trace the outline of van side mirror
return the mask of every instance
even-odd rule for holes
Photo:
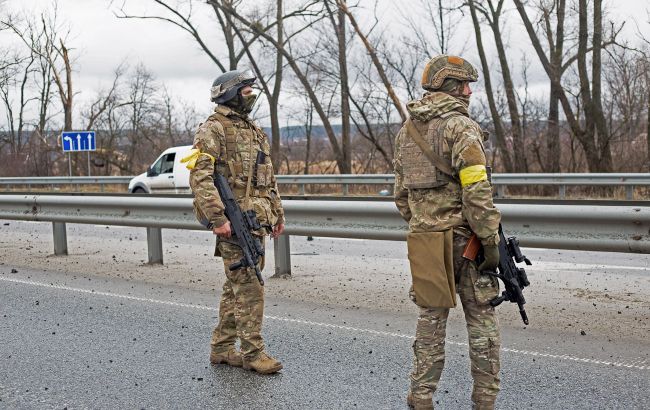
[[[146,173],[147,177],[151,177],[156,176],[155,172],[152,170],[151,166],[149,166],[146,171]]]

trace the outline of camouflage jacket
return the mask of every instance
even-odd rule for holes
[[[500,213],[493,205],[492,188],[486,174],[486,160],[483,144],[483,134],[478,124],[469,118],[466,103],[445,93],[435,92],[425,94],[422,99],[409,102],[407,108],[414,125],[420,134],[438,155],[443,157],[451,165],[454,175],[450,177],[434,167],[410,136],[406,126],[402,127],[396,138],[394,163],[395,181],[395,202],[402,216],[409,223],[410,232],[442,231],[451,228],[461,232],[470,230],[476,233],[484,245],[498,243],[498,226],[500,222]]]
[[[270,148],[267,135],[246,116],[241,115],[226,107],[219,105],[208,119],[200,125],[195,135],[193,148],[198,148],[203,155],[199,156],[194,167],[190,173],[190,186],[195,196],[195,205],[216,228],[228,221],[224,214],[224,206],[214,185],[212,177],[215,167],[215,162],[224,164],[223,172],[228,178],[230,186],[242,209],[254,209],[261,224],[275,225],[284,222],[284,213],[270,157]],[[267,155],[263,164],[258,165],[256,175],[252,176],[258,151],[262,151]],[[245,200],[247,186],[249,178],[251,179],[249,201]]]

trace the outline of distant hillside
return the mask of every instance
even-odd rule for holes
[[[281,127],[281,131],[282,139],[288,139],[299,140],[306,139],[306,132],[304,126],[297,125],[295,126],[289,126]],[[322,125],[313,125],[312,128],[312,135],[311,135],[314,140],[327,139],[327,135],[325,129]],[[337,135],[340,135],[342,127],[339,123],[332,126],[334,131]],[[272,139],[271,127],[263,127],[263,129],[267,134]]]

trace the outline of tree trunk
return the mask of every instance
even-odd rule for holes
[[[527,165],[525,153],[525,145],[522,134],[522,127],[513,83],[499,25],[499,21],[502,5],[504,0],[500,0],[496,10],[492,6],[491,0],[489,4],[492,14],[492,21],[490,25],[494,35],[504,86],[509,112],[511,127],[512,145],[512,149],[514,153],[514,172],[527,172]]]
[[[646,136],[648,160],[647,162],[648,168],[649,173],[650,171],[650,97],[646,96],[647,102],[647,113]],[[645,86],[650,88],[650,77],[647,77],[646,82],[648,84]]]
[[[546,146],[547,150],[547,163],[543,167],[545,172],[556,173],[560,173],[560,161],[561,153],[560,136],[559,113],[559,99],[557,95],[558,92],[553,85],[551,85],[549,105],[549,109],[547,129],[547,142]]]
[[[592,87],[593,93],[592,98],[594,119],[597,136],[597,144],[601,158],[601,169],[605,172],[611,172],[613,169],[613,164],[610,143],[610,137],[605,116],[602,105],[601,79],[602,69],[602,0],[594,0],[593,32],[592,45],[593,49],[592,58]]]
[[[577,118],[574,113],[569,100],[563,88],[559,77],[553,74],[553,68],[547,56],[546,55],[532,23],[528,16],[525,8],[521,0],[513,0],[518,11],[521,17],[534,49],[549,79],[554,86],[558,93],[559,100],[562,106],[565,116],[573,134],[580,139],[584,133]]]
[[[340,73],[341,89],[341,110],[342,132],[341,140],[342,142],[343,159],[345,163],[346,171],[341,173],[352,173],[350,130],[350,105],[349,100],[350,94],[348,80],[348,72],[346,50],[346,16],[343,10],[339,9],[337,15],[338,15],[337,34]]]
[[[476,11],[475,5],[473,0],[469,0],[468,3],[473,23],[478,52],[480,57],[488,103],[493,121],[497,146],[501,155],[502,162],[506,172],[511,174],[514,170],[509,152],[505,139],[505,134],[499,113],[497,109],[491,82],[489,67],[483,46],[480,25]]]
[[[559,94],[563,91],[557,89],[557,84],[561,83],[564,36],[564,26],[566,7],[566,0],[559,0],[557,4],[557,8],[556,39],[554,45],[550,31],[550,20],[547,25],[549,44],[552,74],[555,80],[551,82],[549,98],[549,109],[547,131],[547,172],[556,173],[560,173],[561,147],[560,141]]]
[[[585,123],[585,130],[583,134],[577,136],[585,151],[588,167],[590,172],[611,172],[611,153],[609,147],[609,142],[605,139],[602,144],[597,141],[596,117],[602,115],[602,106],[599,112],[592,96],[592,92],[587,68],[588,16],[588,4],[587,0],[579,0],[579,12],[578,55],[578,71],[580,86],[580,94],[583,107]],[[593,72],[592,75],[599,76],[599,72]],[[600,98],[600,89],[596,93]],[[599,85],[597,82],[593,85]]]
[[[72,131],[72,114],[73,102],[72,79],[72,73],[71,66],[68,53],[68,49],[64,46],[63,40],[61,40],[61,53],[64,61],[66,77],[66,83],[67,97],[61,89],[61,98],[63,103],[64,115],[64,131]]]
[[[281,138],[280,125],[278,111],[278,107],[281,89],[283,70],[283,54],[276,50],[276,62],[274,88],[269,103],[272,140],[271,153],[271,157],[274,169],[278,170],[280,163],[280,152]],[[279,44],[284,44],[283,7],[283,0],[277,0],[276,6],[277,40]]]
[[[309,168],[310,157],[311,145],[311,141],[313,118],[313,108],[310,102],[310,106],[307,112],[307,121],[305,126],[306,140],[305,159],[304,174],[307,175],[310,173]]]

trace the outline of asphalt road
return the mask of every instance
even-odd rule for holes
[[[0,409],[156,408],[291,409],[404,409],[416,315],[415,309],[405,296],[409,282],[404,242],[291,238],[294,278],[287,280],[268,278],[272,272],[272,248],[265,269],[267,301],[264,331],[269,351],[283,361],[285,368],[280,374],[266,377],[247,371],[208,364],[209,337],[216,320],[222,267],[211,257],[215,239],[205,232],[164,230],[165,266],[147,266],[144,229],[68,224],[69,257],[52,257],[51,224],[0,221]],[[648,409],[650,400],[650,255],[643,255],[528,249],[524,251],[534,264],[526,269],[533,284],[526,292],[531,326],[522,326],[512,305],[498,308],[502,326],[502,389],[497,408],[592,409]],[[436,399],[443,409],[470,408],[471,385],[465,330],[460,309],[453,310],[448,324],[447,363]]]
[[[240,369],[208,364],[208,339],[216,314],[217,296],[210,292],[110,278],[106,279],[0,266],[0,408],[142,408],[351,409],[404,409],[415,316],[359,309],[353,311],[330,306],[268,298],[264,330],[269,350],[283,360],[285,368],[279,375],[263,376]],[[635,359],[648,345],[631,345],[597,353],[571,342],[563,346],[563,335],[537,332],[533,329],[505,329],[502,356],[502,389],[498,408],[646,409],[650,407],[650,368],[645,361]],[[463,325],[456,323],[448,328],[447,363],[437,398],[441,408],[470,408],[471,381]]]

